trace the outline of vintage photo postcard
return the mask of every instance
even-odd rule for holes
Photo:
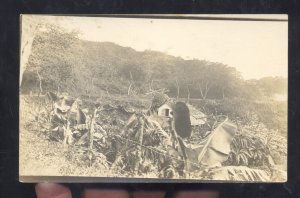
[[[107,182],[122,181],[183,182],[287,182],[287,137],[288,19],[287,15],[196,15],[110,16],[68,16],[22,15],[20,19],[21,23],[20,66],[20,110],[19,171],[20,181],[25,182],[54,181],[61,182]]]

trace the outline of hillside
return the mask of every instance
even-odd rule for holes
[[[112,171],[107,176],[167,178],[186,178],[187,161],[177,158],[181,155],[176,144],[176,138],[172,134],[170,122],[175,122],[172,116],[168,117],[169,124],[157,122],[153,111],[148,111],[150,107],[161,108],[160,100],[165,103],[165,98],[176,101],[184,101],[203,113],[207,121],[203,125],[192,127],[192,136],[185,141],[207,149],[213,136],[216,140],[215,145],[225,148],[223,144],[226,138],[214,136],[214,131],[224,131],[223,135],[229,134],[218,125],[228,121],[235,129],[231,130],[232,142],[226,141],[226,157],[216,172],[213,165],[209,173],[197,164],[204,162],[197,157],[192,158],[196,163],[195,171],[189,169],[192,178],[207,180],[218,179],[219,173],[227,180],[244,181],[286,181],[287,133],[287,103],[273,100],[274,94],[287,94],[287,79],[280,77],[269,77],[245,81],[236,69],[227,65],[206,60],[187,60],[156,51],[138,51],[109,42],[95,42],[80,40],[76,32],[67,33],[61,28],[51,27],[46,31],[38,32],[33,41],[31,53],[22,81],[20,99],[21,147],[21,172],[31,175],[34,166],[39,174],[44,174],[43,166],[56,160],[55,166],[48,168],[55,169],[54,174],[63,175],[100,176]],[[284,178],[273,179],[277,170],[283,172]],[[53,98],[46,94],[50,91],[58,94]],[[74,99],[67,113],[65,105]],[[44,147],[48,141],[53,150]],[[31,141],[29,148],[34,154],[28,152],[27,145]],[[72,122],[73,117],[79,118],[76,122]],[[62,152],[62,143],[66,150]],[[73,127],[69,123],[76,123]],[[215,155],[210,153],[209,157]]]
[[[185,60],[179,57],[175,57],[161,52],[147,50],[145,51],[137,51],[128,47],[123,47],[113,43],[107,42],[94,42],[81,40],[72,35],[66,35],[56,30],[51,30],[54,32],[43,32],[37,35],[34,40],[32,50],[27,67],[21,87],[21,91],[24,93],[31,91],[37,92],[41,87],[45,91],[65,91],[80,95],[98,95],[103,93],[116,94],[143,94],[155,89],[165,89],[169,96],[186,98],[213,99],[219,99],[240,97],[257,99],[267,95],[286,93],[287,89],[287,79],[279,77],[271,77],[258,80],[245,81],[240,74],[235,68],[219,63],[202,60]],[[42,84],[39,88],[39,80]]]

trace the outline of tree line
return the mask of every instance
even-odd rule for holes
[[[20,90],[24,93],[31,91],[38,92],[52,91],[61,92],[70,92],[76,95],[125,94],[129,95],[136,94],[144,94],[156,90],[160,90],[166,92],[170,97],[185,98],[210,99],[220,99],[241,97],[251,99],[257,99],[271,96],[277,93],[285,93],[287,88],[287,82],[286,78],[280,77],[268,77],[257,80],[244,80],[239,72],[235,68],[221,63],[195,59],[191,60],[186,60],[180,57],[176,57],[160,52],[148,50],[144,51],[137,51],[128,47],[122,47],[116,44],[108,42],[97,42],[85,41],[78,38],[79,32],[75,31],[70,32],[60,27],[48,24],[44,24],[37,32],[33,40],[31,52],[23,78]]]

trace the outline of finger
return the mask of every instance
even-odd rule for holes
[[[165,196],[165,192],[161,191],[142,191],[140,192],[133,192],[129,195],[131,195],[130,198],[164,198]]]
[[[40,183],[35,186],[36,193],[38,198],[72,198],[71,192],[69,188],[65,186],[59,184],[49,183]]]
[[[219,192],[215,191],[179,191],[181,192],[176,192],[174,196],[172,197],[175,198],[218,198],[219,196]]]
[[[128,192],[124,190],[112,189],[85,189],[83,193],[83,198],[129,198],[129,194]]]

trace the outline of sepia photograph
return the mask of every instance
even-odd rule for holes
[[[142,179],[161,182],[165,181],[218,182],[287,182],[288,90],[288,15],[182,15],[84,16],[20,15],[20,41],[19,178],[23,182],[50,181],[54,176],[57,181],[78,181],[84,177],[87,182],[100,181],[106,179]]]

